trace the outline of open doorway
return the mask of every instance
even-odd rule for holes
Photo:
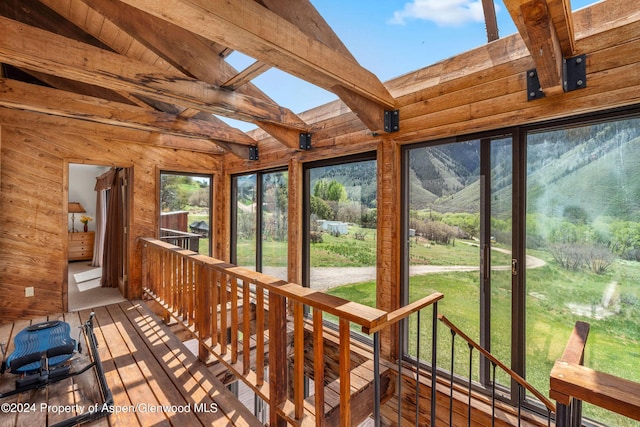
[[[102,179],[107,181],[112,180],[113,173],[126,175],[127,169],[117,169],[100,165],[69,164],[69,184],[68,199],[69,203],[68,244],[67,311],[75,311],[110,304],[124,300],[127,274],[128,258],[127,251],[121,249],[126,246],[124,231],[128,222],[128,193],[125,185],[118,189],[120,193],[118,198],[122,201],[118,208],[120,220],[116,224],[120,238],[110,242],[105,240],[107,221],[107,208],[109,201],[116,193],[109,188],[101,190],[96,184]],[[104,286],[105,279],[104,250],[107,245],[118,245],[115,285]]]

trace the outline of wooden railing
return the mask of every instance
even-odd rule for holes
[[[182,248],[191,250],[195,252],[199,252],[199,242],[201,235],[193,233],[171,229],[161,228],[160,239],[165,242]]]
[[[351,425],[351,409],[350,404],[351,324],[358,325],[365,334],[373,333],[376,344],[375,357],[379,357],[379,333],[380,329],[431,303],[430,298],[390,316],[387,312],[333,296],[227,263],[150,238],[142,238],[140,242],[144,292],[164,306],[166,310],[187,327],[199,341],[199,357],[205,361],[212,354],[269,405],[269,424],[275,426],[287,423],[298,425],[314,424],[323,425],[325,401],[324,381],[323,316],[328,313],[338,318],[340,347],[339,356],[340,384],[340,424],[346,426]],[[305,306],[309,308],[313,327],[312,332],[315,393],[313,407],[305,406],[304,385],[304,354]],[[289,393],[289,371],[291,375],[293,393]],[[290,352],[293,356],[292,369],[288,365]],[[293,339],[291,348],[287,335],[289,330]],[[377,371],[373,378],[378,382],[379,376]],[[379,402],[379,382],[376,397]],[[315,411],[315,417],[308,416]]]
[[[556,425],[560,427],[581,425],[581,401],[587,402],[635,420],[640,422],[640,384],[582,366],[584,359],[584,353],[589,330],[589,324],[582,322],[577,322],[571,335],[561,359],[556,362],[550,374],[550,396],[557,401],[558,413]]]

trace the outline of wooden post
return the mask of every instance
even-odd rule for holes
[[[196,317],[198,324],[199,341],[198,352],[198,356],[201,361],[206,362],[209,357],[209,351],[203,342],[211,335],[211,293],[210,270],[202,263],[197,266],[197,274],[195,283],[197,300],[195,305],[196,313]]]
[[[351,369],[350,346],[350,332],[349,321],[340,318],[339,324],[340,348],[340,357],[339,361],[340,371],[340,425],[344,427],[349,427],[351,424],[351,396],[350,377]]]
[[[287,353],[286,349],[287,345],[286,328],[286,298],[269,292],[269,345],[269,394],[270,398],[269,407],[270,426],[277,426],[282,427],[286,426],[286,422],[284,418],[280,416],[278,409],[281,404],[284,403],[287,397],[287,388],[288,384],[287,373]]]

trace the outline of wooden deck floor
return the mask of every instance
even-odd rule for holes
[[[94,309],[96,317],[94,330],[99,344],[99,351],[108,384],[114,396],[114,413],[85,425],[94,426],[181,426],[210,425],[225,426],[233,425],[252,426],[262,425],[182,343],[158,319],[142,301],[127,302]],[[0,412],[0,426],[49,426],[73,416],[100,401],[94,373],[90,370],[78,376],[49,385],[46,389],[34,390],[0,400],[0,404],[21,402],[23,411],[15,411],[21,405],[16,405]],[[14,335],[31,324],[47,320],[64,320],[72,326],[72,337],[77,339],[77,327],[89,318],[90,309],[78,312],[61,314],[43,318],[0,325],[0,341],[9,344],[7,355],[12,351]],[[0,391],[11,390],[14,386],[15,376],[6,372],[0,379]],[[87,358],[87,351],[83,341],[83,353],[79,358]],[[58,413],[58,409],[71,409],[70,413]]]

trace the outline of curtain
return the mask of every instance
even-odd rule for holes
[[[106,228],[107,200],[107,193],[113,181],[113,177],[116,169],[112,168],[96,178],[96,184],[94,189],[96,192],[96,226],[94,250],[92,266],[99,267],[103,266],[105,232]]]
[[[94,250],[92,262],[92,266],[97,267],[101,267],[103,263],[104,243],[104,238],[106,226],[106,200],[107,190],[96,190],[96,228],[95,235]]]
[[[118,287],[120,274],[122,271],[123,223],[123,191],[124,179],[120,177],[119,171],[114,170],[112,176],[107,206],[106,224],[104,240],[103,269],[101,283],[101,287]]]

